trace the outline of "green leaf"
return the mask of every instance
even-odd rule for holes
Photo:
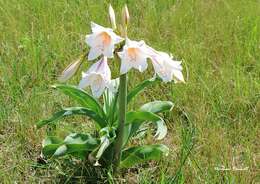
[[[42,145],[44,146],[42,147],[52,144],[59,144],[63,142],[63,140],[55,136],[48,136],[48,137],[44,139]]]
[[[142,82],[136,86],[128,93],[127,98],[127,103],[129,103],[135,96],[141,92],[148,86],[160,81],[161,80],[157,77],[155,78],[148,79]]]
[[[51,136],[46,138],[43,143],[43,154],[46,156],[52,156],[57,157],[62,156],[68,154],[73,154],[71,155],[82,157],[87,154],[88,151],[92,151],[98,147],[99,143],[100,142],[91,136],[92,135],[86,134],[81,134],[73,133],[69,135],[63,140],[62,140],[56,137]]]
[[[120,165],[121,168],[128,168],[141,163],[151,160],[157,160],[161,159],[162,156],[165,155],[167,156],[169,152],[169,148],[164,145],[160,144],[156,145],[149,145],[132,147],[125,150],[123,150]]]
[[[116,136],[115,132],[115,128],[113,127],[105,127],[101,129],[99,133],[101,137],[100,138],[100,144],[97,148],[97,149],[92,152],[93,156],[94,154],[97,161],[101,158],[101,157],[110,144],[113,142]]]
[[[164,121],[160,120],[158,121],[156,121],[156,123],[157,129],[154,137],[158,140],[162,140],[167,134],[167,127]]]
[[[65,94],[69,96],[75,100],[81,105],[95,112],[101,116],[101,117],[105,118],[105,114],[101,106],[97,100],[93,97],[87,93],[83,90],[78,88],[75,86],[59,84],[53,86],[54,88],[59,90]]]
[[[96,155],[96,159],[99,160],[106,149],[110,144],[109,138],[106,136],[102,136],[101,139],[101,143]]]
[[[117,109],[118,94],[119,80],[119,78],[117,78],[111,81],[111,88],[107,88],[104,93],[103,95],[104,103],[103,109],[104,109],[107,119],[107,120],[110,124],[114,124],[112,123],[116,122],[118,114]]]
[[[154,113],[158,113],[166,111],[171,111],[174,106],[174,104],[170,101],[152,101],[154,102],[150,102],[145,104],[141,106],[140,110],[142,111],[146,111]]]
[[[170,101],[154,101],[145,104],[139,109],[142,111],[146,111],[154,113],[159,113],[167,111],[171,111],[174,106],[174,104]],[[160,121],[156,121],[157,130],[155,136],[157,140],[161,140],[162,139],[166,136],[167,132],[167,127],[164,121],[158,120]]]
[[[145,111],[131,111],[126,114],[126,121],[127,123],[125,124],[130,124],[134,122],[151,121],[157,121],[161,119],[161,117],[151,112]]]
[[[69,108],[64,108],[64,109],[60,111],[55,113],[52,117],[46,120],[39,121],[37,124],[37,128],[41,128],[43,126],[48,124],[53,123],[58,120],[64,117],[72,115],[84,115],[89,117],[95,121],[100,128],[104,127],[107,124],[105,119],[104,119],[98,114],[96,112],[86,108],[82,107],[71,107]]]
[[[58,147],[62,144],[63,140],[57,137],[54,136],[50,136],[48,137],[43,140],[42,147],[43,145],[42,153],[46,156],[52,156],[55,152],[57,148],[58,150]]]
[[[68,149],[68,153],[84,151],[91,151],[95,149],[98,146],[99,142],[89,134],[82,134],[72,133],[65,138],[64,143],[67,147]]]
[[[53,156],[57,157],[65,155],[68,149],[66,145],[63,145],[59,146],[53,155]]]
[[[151,122],[155,123],[160,121],[162,125],[162,123],[164,123],[163,119],[159,116],[151,112],[143,111],[131,111],[126,114],[126,123],[124,129],[124,146],[128,141],[137,131],[144,122]]]

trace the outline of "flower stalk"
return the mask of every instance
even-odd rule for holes
[[[117,136],[115,144],[114,161],[114,173],[117,173],[117,169],[120,164],[121,158],[121,154],[123,146],[124,130],[124,128],[126,120],[127,100],[127,74],[125,73],[120,75],[119,94],[119,112],[118,110],[119,116],[118,121]],[[127,36],[127,25],[129,21],[129,15],[128,10],[126,4],[122,11],[123,16],[127,14],[127,17],[122,17],[124,18],[122,23],[124,26],[123,25],[122,35],[126,40]]]
[[[120,163],[121,157],[121,153],[123,142],[124,132],[124,128],[126,119],[127,99],[127,74],[124,74],[120,76],[119,95],[119,115],[118,124],[117,135],[118,135],[115,143],[115,147],[114,164],[114,172],[116,173],[118,167]]]

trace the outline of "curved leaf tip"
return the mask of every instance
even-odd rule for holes
[[[169,153],[169,148],[166,146],[162,144],[157,144],[159,145],[148,145],[132,147],[123,151],[122,154],[122,159],[120,165],[120,167],[124,168],[128,168],[141,163],[151,160],[157,160],[161,159],[161,157],[165,155],[166,157]]]

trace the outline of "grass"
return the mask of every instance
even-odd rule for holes
[[[187,83],[183,84],[162,85],[147,89],[133,106],[154,99],[165,99],[174,100],[175,108],[167,120],[169,131],[165,144],[169,146],[171,150],[170,155],[159,163],[150,165],[139,170],[138,174],[131,172],[126,176],[128,183],[138,182],[143,183],[256,183],[260,182],[259,172],[260,166],[259,144],[260,134],[259,124],[260,120],[260,53],[259,49],[260,33],[260,8],[258,0],[167,0],[157,1],[142,0],[128,2],[131,18],[129,37],[136,39],[143,39],[157,49],[172,52],[177,59],[183,60]],[[47,166],[37,166],[36,161],[41,149],[41,142],[46,134],[45,129],[37,130],[34,125],[39,120],[47,117],[57,109],[70,103],[68,99],[51,90],[49,86],[57,82],[57,75],[86,48],[83,37],[90,32],[89,24],[91,20],[103,25],[109,26],[107,16],[108,1],[72,1],[32,0],[28,1],[0,0],[0,125],[0,182],[8,183],[70,182],[73,175],[73,168],[66,166],[67,161],[57,160]],[[75,129],[81,130],[84,123],[80,126],[76,123],[79,119],[68,119],[62,124],[63,129],[57,132],[62,135]],[[153,75],[150,70],[143,74],[131,73],[131,86],[136,82]],[[121,1],[113,1],[113,6],[117,13],[125,2]],[[77,77],[69,82],[75,85],[80,77]],[[77,182],[83,182],[78,174]],[[84,166],[76,166],[82,170]]]

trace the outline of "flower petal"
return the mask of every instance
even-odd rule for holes
[[[148,65],[146,61],[146,57],[142,62],[139,63],[137,67],[134,67],[137,69],[141,72],[143,72],[147,69]]]
[[[110,36],[111,36],[113,41],[115,44],[119,43],[125,39],[117,35],[113,32],[111,32],[113,31],[109,32]]]
[[[109,58],[113,58],[114,46],[114,44],[110,44],[110,46],[104,48],[103,55]]]
[[[79,59],[69,65],[62,73],[59,77],[58,80],[61,82],[65,82],[71,78],[77,71],[78,70],[80,65],[81,65],[81,60]]]
[[[155,71],[164,82],[169,82],[172,80],[174,80],[176,82],[185,82],[182,73],[182,69],[181,62],[177,61],[174,61],[172,55],[170,55],[164,52],[157,51],[154,49],[146,45],[145,47],[146,47],[145,51],[148,55],[151,60]]]
[[[127,72],[132,68],[134,68],[142,72],[147,69],[148,66],[147,61],[148,56],[146,53],[145,46],[144,48],[145,44],[143,41],[136,42],[138,41],[133,41],[127,38],[126,41],[126,45],[123,47],[123,51],[118,53],[118,54],[121,59],[121,66],[120,73],[122,74]]]
[[[88,60],[93,60],[97,58],[97,57],[101,55],[102,51],[101,53],[101,49],[97,48],[94,48],[92,47],[89,52],[88,56]]]
[[[86,36],[85,42],[90,46],[90,50],[88,56],[88,60],[92,60],[103,54],[105,56],[111,58],[113,57],[114,48],[115,46],[114,45],[124,40],[123,39],[123,38],[115,34],[111,28],[107,28],[99,25],[93,22],[91,22],[91,28],[93,33],[89,35]]]
[[[185,82],[183,75],[181,71],[173,71],[174,79],[175,77],[175,82]]]
[[[128,72],[132,67],[130,63],[128,62],[121,62],[120,70],[120,74],[124,74]]]
[[[91,86],[91,90],[94,97],[99,98],[102,94],[104,91],[106,86],[104,82],[100,83],[96,83],[98,84],[93,83]]]
[[[106,28],[93,22],[91,22],[91,28],[92,32],[100,32],[105,30],[109,28]]]
[[[90,85],[91,82],[89,76],[84,73],[82,73],[83,78],[81,80],[78,86],[79,88],[83,89]]]
[[[97,62],[91,65],[87,72],[82,74],[82,79],[79,84],[79,85],[80,88],[84,88],[90,85],[92,93],[94,97],[95,97],[99,98],[104,91],[106,87],[109,87],[111,79],[111,72],[107,62],[107,57],[104,57]]]
[[[96,34],[88,34],[90,35],[86,35],[85,40],[86,43],[90,46],[94,44],[95,42],[95,40]]]

